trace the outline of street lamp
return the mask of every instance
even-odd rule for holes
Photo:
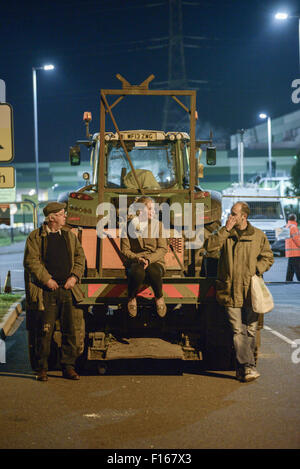
[[[39,170],[38,166],[39,162],[38,147],[38,130],[37,107],[37,90],[36,71],[39,70],[43,70],[47,71],[52,70],[55,68],[52,64],[49,64],[42,67],[33,67],[32,69],[33,85],[33,99],[34,121],[34,142],[35,158],[36,180],[36,187],[37,201],[39,197]]]
[[[288,13],[284,12],[279,12],[275,14],[275,19],[280,20],[286,20],[288,17],[289,16]]]
[[[275,19],[278,20],[282,20],[284,21],[290,18],[298,18],[298,35],[299,53],[299,69],[300,67],[300,16],[290,15],[288,13],[284,12],[277,12],[275,15]]]
[[[272,138],[271,123],[271,119],[268,115],[264,113],[260,113],[259,116],[262,119],[267,119],[267,123],[268,139],[268,152],[269,172],[269,176],[271,179],[272,175]]]
[[[238,144],[238,155],[239,175],[239,182],[241,187],[245,186],[244,185],[244,136],[245,130],[243,129],[239,129],[238,132],[240,135],[240,140]]]

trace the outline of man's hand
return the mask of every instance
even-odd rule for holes
[[[139,259],[138,257],[138,262],[142,264],[145,270],[147,268],[149,264],[149,260],[142,257],[140,257]]]
[[[236,217],[230,214],[228,217],[227,222],[226,220],[226,224],[225,226],[228,231],[229,231],[235,226],[236,222]]]
[[[46,285],[49,289],[53,291],[59,288],[59,286],[55,280],[51,278],[52,279],[49,279],[47,283],[46,284]]]
[[[72,289],[75,285],[77,281],[76,277],[74,276],[72,276],[68,278],[64,286],[65,289],[67,290]]]

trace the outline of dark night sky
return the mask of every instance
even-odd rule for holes
[[[168,39],[169,19],[168,0],[68,0],[18,1],[10,0],[1,4],[0,31],[0,78],[6,82],[6,99],[14,108],[15,162],[34,161],[33,140],[32,66],[40,66],[46,63],[53,63],[57,69],[47,72],[37,71],[38,91],[39,161],[67,161],[69,148],[78,138],[84,138],[83,112],[87,110],[93,113],[92,131],[99,131],[99,89],[104,88],[119,88],[120,82],[114,77],[118,72],[131,82],[138,84],[153,73],[158,83],[168,80]],[[199,85],[197,96],[199,126],[203,128],[199,136],[206,137],[209,127],[218,135],[235,133],[237,129],[252,127],[258,123],[258,113],[264,110],[275,118],[300,108],[291,101],[291,82],[299,76],[298,43],[298,22],[296,18],[280,23],[273,19],[274,13],[281,7],[296,15],[300,14],[296,0],[275,1],[271,0],[183,0],[183,33],[185,48],[186,71],[188,80],[206,80],[207,84]],[[162,124],[162,101],[149,101],[142,115],[136,112],[134,106],[125,100],[114,110],[120,129],[137,128],[159,128]]]

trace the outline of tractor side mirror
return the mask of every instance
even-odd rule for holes
[[[76,146],[70,147],[69,154],[70,163],[72,166],[79,165],[80,165],[80,160],[81,158],[80,153],[80,149],[79,145],[74,145]]]
[[[207,165],[216,165],[216,147],[210,146],[206,148],[206,161]]]

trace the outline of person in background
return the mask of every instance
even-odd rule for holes
[[[250,213],[249,205],[244,202],[237,202],[233,207],[225,225],[207,238],[203,244],[208,254],[220,250],[218,265],[216,288],[217,301],[224,307],[233,333],[233,341],[236,359],[236,378],[242,382],[248,382],[258,378],[260,374],[256,368],[255,358],[256,336],[258,321],[258,314],[253,311],[251,304],[251,277],[256,274],[261,275],[271,267],[274,261],[273,254],[266,236],[262,231],[252,226],[247,219]]]
[[[75,370],[75,362],[78,356],[78,348],[76,344],[75,324],[76,320],[76,301],[80,301],[83,296],[78,283],[84,271],[85,265],[85,255],[80,243],[75,235],[64,226],[66,218],[65,209],[66,203],[50,202],[44,209],[45,220],[41,227],[31,232],[27,238],[24,255],[26,302],[26,307],[30,314],[34,314],[38,332],[36,351],[37,367],[37,381],[48,381],[48,361],[53,331],[56,320],[60,319],[62,336],[61,361],[63,376],[68,379],[78,380],[79,376]]]
[[[300,281],[300,234],[299,229],[297,223],[297,218],[295,214],[290,214],[288,218],[288,222],[287,227],[289,229],[290,235],[285,241],[285,256],[288,258],[288,262],[286,276],[286,281],[293,281],[294,273],[298,281]]]

